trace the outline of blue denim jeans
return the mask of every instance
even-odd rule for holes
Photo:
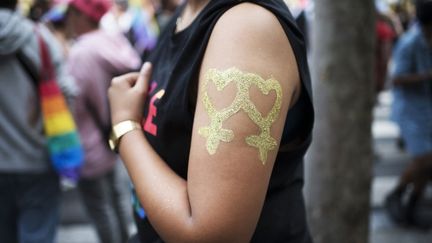
[[[117,164],[113,169],[104,175],[96,178],[87,179],[83,178],[78,182],[78,188],[80,192],[87,212],[95,227],[100,242],[107,243],[123,243],[127,241],[129,236],[128,224],[131,220],[130,214],[131,209],[129,199],[126,195],[129,191],[126,182],[121,180],[120,175],[120,168]]]
[[[20,174],[4,173],[0,173],[0,242],[38,243],[42,242],[47,243],[53,243],[55,238],[56,230],[59,220],[59,216],[60,190],[58,177],[53,173],[36,174],[24,173]]]

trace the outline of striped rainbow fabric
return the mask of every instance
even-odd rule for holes
[[[47,46],[39,33],[39,43],[42,62],[42,66],[41,79],[38,85],[42,112],[43,117],[45,134],[47,138],[48,148],[53,166],[62,179],[66,179],[71,183],[76,183],[79,178],[79,172],[83,162],[84,154],[73,117],[66,103],[66,100],[55,79],[55,74],[49,54]]]
[[[84,156],[74,121],[72,116],[66,104],[65,99],[55,80],[49,80],[51,81],[42,82],[39,86],[39,91],[42,107],[44,123],[44,127],[51,159],[56,170],[60,175],[60,176],[68,178],[74,181],[78,180],[79,176],[79,172]]]

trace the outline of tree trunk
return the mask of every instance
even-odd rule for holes
[[[374,91],[373,86],[374,74],[375,13],[373,0],[315,0],[315,17],[312,47],[313,57],[314,102],[316,111],[316,119],[313,143],[307,157],[306,166],[307,179],[306,188],[306,193],[309,221],[314,239],[316,243],[366,243],[368,239],[368,234],[372,161],[372,145],[371,128]]]

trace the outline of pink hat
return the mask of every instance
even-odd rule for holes
[[[70,0],[69,2],[70,6],[72,6],[87,16],[91,19],[97,22],[99,22],[103,15],[110,9],[112,0]]]

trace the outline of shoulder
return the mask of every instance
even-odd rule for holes
[[[100,37],[99,33],[91,33],[89,34],[85,34],[76,39],[76,40],[71,46],[69,56],[69,61],[77,64],[87,65],[88,63],[93,61],[93,59],[98,55],[95,55],[100,47],[105,45],[103,38]]]
[[[415,51],[420,45],[421,41],[421,34],[420,30],[414,27],[413,27],[401,37],[398,41],[394,50],[394,55],[397,59],[398,56],[402,56],[404,58],[403,56],[409,55]]]
[[[90,49],[82,47],[79,43],[74,43],[70,49],[69,54],[67,59],[67,63],[69,68],[78,68],[82,66],[86,66],[89,64],[91,55],[89,55]]]
[[[216,25],[213,31],[213,35],[223,34],[238,35],[249,35],[249,37],[258,37],[256,36],[270,37],[273,32],[276,31],[281,30],[281,26],[278,20],[274,14],[268,10],[256,4],[246,2],[237,5],[233,7],[228,10],[221,16]],[[252,38],[247,38],[252,40]]]
[[[275,18],[274,14],[271,11],[264,7],[260,5],[250,2],[245,1],[245,2],[235,5],[228,9],[223,15],[224,18],[228,18],[237,17],[240,19],[243,17],[248,17],[252,19],[259,19],[266,23],[265,20],[271,21],[271,20]],[[255,21],[258,22],[262,22],[260,21]]]
[[[83,82],[87,82],[87,80],[90,80],[92,75],[94,75],[97,70],[94,69],[96,61],[93,48],[91,43],[87,43],[84,39],[79,39],[74,43],[73,43],[69,51],[67,62],[67,69],[69,73],[76,81],[79,86],[83,86]]]
[[[265,8],[253,3],[241,3],[227,10],[218,20],[211,34],[206,50],[203,68],[215,68],[224,69],[235,67],[267,77],[272,76],[281,80],[287,80],[287,85],[298,88],[299,84],[298,70],[296,60],[289,40],[286,33],[278,19],[273,13]]]
[[[37,28],[40,35],[43,39],[43,40],[49,48],[50,50],[51,56],[54,62],[60,62],[64,60],[64,58],[61,45],[57,38],[54,35],[45,25],[41,24],[37,24]]]
[[[211,34],[209,42],[208,49],[215,48],[220,48],[227,49],[233,54],[240,52],[252,52],[258,55],[264,53],[277,55],[282,48],[291,49],[288,38],[277,17],[270,11],[256,4],[250,3],[241,3],[227,10],[218,20]]]
[[[404,47],[414,47],[420,43],[422,42],[423,36],[422,32],[419,26],[415,25],[414,25],[402,36],[400,45]]]

